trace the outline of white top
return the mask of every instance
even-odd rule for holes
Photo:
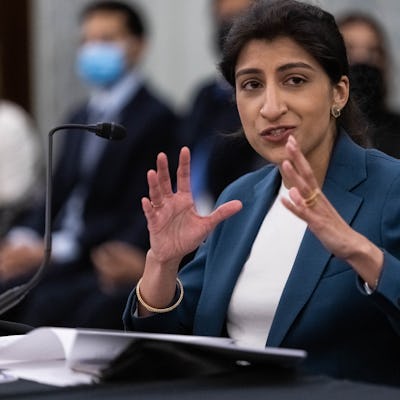
[[[234,289],[228,310],[227,321],[228,335],[242,345],[257,347],[265,347],[268,334],[283,290],[293,265],[306,228],[307,224],[284,207],[280,199],[282,196],[289,197],[288,191],[282,184],[278,195],[263,222],[253,244],[249,257],[242,270]]]

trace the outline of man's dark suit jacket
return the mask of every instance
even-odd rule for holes
[[[171,168],[175,163],[178,148],[175,129],[178,120],[173,112],[143,85],[124,107],[117,122],[127,129],[127,137],[120,141],[108,141],[91,180],[88,184],[88,193],[83,212],[84,229],[78,240],[83,250],[80,259],[71,265],[51,265],[48,275],[40,285],[28,295],[27,300],[17,309],[18,321],[34,325],[87,325],[91,327],[122,328],[121,318],[122,308],[127,295],[124,291],[118,298],[118,310],[111,306],[107,316],[107,304],[103,304],[103,312],[96,316],[86,304],[93,301],[93,306],[101,296],[96,299],[96,288],[89,289],[95,280],[94,271],[89,259],[89,252],[96,246],[106,241],[115,240],[122,240],[139,247],[145,251],[148,247],[148,235],[145,218],[141,206],[141,198],[148,195],[146,172],[151,168],[155,168],[157,152],[164,151],[170,156]],[[79,179],[79,156],[85,136],[93,133],[74,131],[57,133],[53,141],[63,141],[54,176],[53,201],[52,213],[56,230],[63,214],[63,207]],[[44,204],[32,211],[25,221],[25,225],[43,235],[44,225]],[[67,123],[87,123],[87,105],[85,104],[73,114]],[[86,315],[78,317],[79,312]]]

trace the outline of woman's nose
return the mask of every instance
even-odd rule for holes
[[[271,121],[277,120],[284,114],[287,112],[287,106],[284,100],[284,97],[278,88],[274,85],[268,85],[265,90],[263,102],[260,110],[260,114],[265,118]]]

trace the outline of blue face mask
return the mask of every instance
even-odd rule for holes
[[[76,70],[79,77],[84,81],[93,86],[98,86],[103,87],[111,85],[120,79],[126,69],[125,53],[122,46],[114,43],[88,43],[84,45],[78,50],[76,62]]]

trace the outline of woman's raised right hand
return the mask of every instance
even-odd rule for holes
[[[183,147],[180,152],[177,174],[177,191],[173,192],[168,166],[168,159],[164,153],[160,153],[157,158],[157,171],[153,170],[148,171],[147,177],[149,188],[149,198],[142,198],[142,206],[148,225],[152,257],[162,264],[176,264],[176,268],[184,256],[196,249],[217,224],[238,212],[242,206],[241,201],[233,200],[221,205],[208,216],[202,216],[197,213],[192,196],[190,180],[190,152],[187,147]]]

